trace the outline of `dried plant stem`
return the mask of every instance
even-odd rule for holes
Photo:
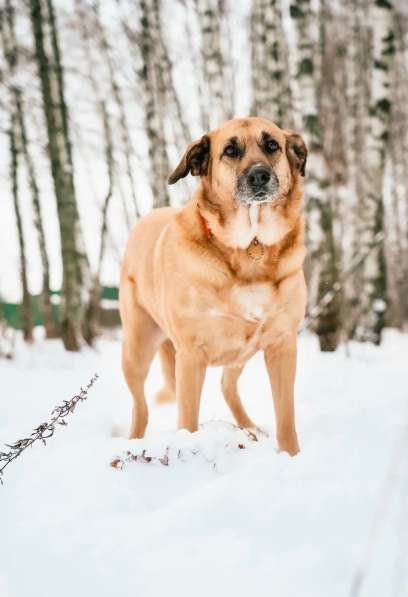
[[[56,407],[52,410],[50,420],[40,424],[39,426],[35,428],[29,437],[17,441],[12,444],[5,444],[9,448],[9,452],[0,452],[0,463],[4,463],[0,468],[0,483],[3,484],[3,472],[5,468],[19,456],[25,450],[39,440],[46,446],[46,440],[54,435],[56,425],[67,426],[66,417],[71,413],[73,413],[78,402],[82,402],[88,398],[88,391],[95,383],[99,377],[96,372],[91,378],[85,388],[80,387],[80,392],[69,400],[64,400],[63,404]]]

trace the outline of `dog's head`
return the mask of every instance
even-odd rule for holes
[[[297,179],[305,175],[307,152],[306,146],[301,136],[291,131],[283,130],[267,119],[252,117],[234,119],[189,145],[181,161],[169,178],[169,183],[173,184],[190,173],[194,176],[200,176],[205,189],[210,192],[212,202],[221,205],[246,205],[254,203],[278,205],[285,201]]]

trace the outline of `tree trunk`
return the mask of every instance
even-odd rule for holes
[[[173,128],[175,128],[175,141],[180,153],[184,152],[186,145],[191,142],[191,136],[190,129],[184,116],[182,107],[179,100],[173,79],[173,66],[170,59],[168,50],[165,45],[161,22],[160,4],[159,0],[153,0],[153,16],[155,25],[154,29],[155,33],[155,45],[157,53],[157,65],[159,72],[159,78],[162,83],[162,92],[164,105],[168,104],[172,106],[175,118],[172,118]]]
[[[127,129],[127,118],[122,101],[122,97],[115,81],[112,82],[113,68],[110,57],[109,49],[104,31],[101,24],[98,19],[98,15],[94,7],[92,19],[87,4],[82,0],[75,0],[75,8],[77,20],[74,28],[79,30],[84,49],[83,56],[87,71],[87,76],[95,96],[97,102],[98,110],[100,110],[102,103],[102,98],[100,82],[98,78],[98,61],[93,58],[92,41],[95,36],[92,30],[92,24],[96,24],[95,28],[99,35],[97,37],[99,47],[104,49],[104,53],[107,58],[110,86],[115,92],[112,94],[117,104],[119,100],[121,136],[122,144],[125,148],[126,169],[131,189],[135,189],[131,167],[131,161],[132,149]],[[118,190],[121,201],[126,228],[130,232],[133,223],[128,210],[125,193],[122,187],[120,176],[118,176],[119,166],[114,156],[114,151],[112,147],[113,165],[113,170],[112,174],[114,183]],[[106,118],[111,122],[112,118],[106,107]],[[104,116],[101,114],[102,124]],[[133,199],[135,202],[135,195]]]
[[[84,47],[84,59],[87,69],[87,75],[89,80],[97,102],[98,111],[104,104],[105,114],[101,113],[102,127],[105,131],[104,120],[106,117],[109,128],[111,128],[112,118],[108,111],[105,100],[103,102],[99,81],[97,77],[98,69],[98,63],[92,58],[92,48],[91,41],[94,37],[90,28],[90,21],[87,6],[82,0],[75,0],[75,6],[78,23],[78,27]],[[127,229],[129,232],[132,226],[132,221],[128,211],[125,193],[118,175],[119,167],[114,155],[114,145],[112,139],[112,185],[117,187],[121,200],[124,218]],[[125,136],[125,143],[126,151],[128,156],[127,161],[127,170],[129,170],[131,153],[132,148],[126,144],[126,138],[130,142],[127,133],[127,119],[126,114],[123,110],[120,117],[121,133],[122,141]],[[105,46],[100,40],[98,43],[104,47],[110,60],[107,44]],[[120,111],[123,107],[121,100],[121,96],[119,93]],[[116,83],[110,82],[112,88],[117,89]],[[98,24],[97,31],[100,31],[101,24]],[[106,41],[103,30],[102,37]],[[111,77],[112,72],[108,69]],[[116,97],[116,104],[118,97]],[[132,187],[132,181],[130,183]]]
[[[196,99],[199,108],[200,122],[201,128],[203,132],[208,132],[210,126],[208,118],[208,102],[204,92],[204,83],[203,78],[201,75],[201,58],[198,53],[195,46],[195,38],[194,19],[197,15],[196,6],[190,2],[186,2],[186,17],[184,26],[184,30],[187,41],[187,46],[191,56],[191,65],[193,72],[197,74],[193,79],[195,90]],[[190,137],[189,142],[192,141]]]
[[[96,66],[92,60],[90,41],[91,35],[88,29],[86,9],[81,0],[76,0],[75,4],[78,20],[78,26],[84,47],[84,57],[87,67],[87,76],[94,94],[97,106],[97,111],[100,115],[103,133],[104,153],[107,174],[108,188],[102,203],[101,215],[100,247],[96,271],[93,277],[89,302],[86,308],[86,324],[84,332],[85,339],[90,343],[100,332],[99,326],[101,295],[101,276],[106,247],[106,240],[108,228],[107,223],[108,210],[116,182],[116,167],[112,135],[111,118],[106,105],[106,101],[102,97],[100,86],[95,76],[96,72]]]
[[[395,63],[392,72],[392,86],[393,108],[391,116],[390,141],[391,162],[393,171],[391,181],[392,203],[388,206],[386,222],[387,236],[388,241],[388,230],[393,229],[393,252],[389,254],[386,262],[388,294],[391,297],[390,286],[394,285],[395,293],[392,308],[397,315],[398,327],[403,330],[408,327],[408,257],[408,205],[406,189],[408,178],[408,117],[406,109],[408,102],[408,73],[406,69],[406,30],[408,25],[401,15],[396,15],[396,46]],[[390,241],[385,244],[390,248]]]
[[[365,151],[366,167],[366,192],[362,206],[360,242],[362,248],[371,247],[371,251],[363,264],[362,273],[363,290],[360,304],[361,314],[356,332],[357,339],[380,344],[382,331],[385,325],[387,306],[386,276],[383,235],[384,229],[384,209],[383,200],[385,157],[388,146],[388,138],[392,106],[390,94],[390,75],[395,52],[394,10],[390,0],[372,0],[369,13],[372,25],[372,52],[373,66],[371,78],[371,94],[369,126]]]
[[[308,161],[309,171],[307,187],[307,203],[308,241],[311,260],[313,266],[312,277],[314,278],[315,294],[312,299],[318,305],[322,298],[338,281],[339,274],[334,239],[330,181],[322,143],[323,139],[318,106],[318,81],[316,73],[316,59],[313,38],[313,25],[317,25],[312,12],[310,0],[296,0],[291,6],[290,13],[296,27],[298,59],[297,70],[300,105],[303,127],[310,152]],[[338,345],[340,332],[340,313],[339,294],[317,315],[314,329],[318,335],[321,351],[334,351]]]
[[[112,95],[115,100],[119,113],[119,127],[121,135],[121,141],[124,153],[126,168],[126,174],[128,179],[132,197],[136,216],[138,219],[141,215],[138,207],[136,182],[133,173],[132,163],[132,158],[135,154],[130,135],[129,128],[128,119],[122,93],[118,83],[107,37],[99,17],[99,1],[96,1],[93,6],[95,21],[95,25],[97,30],[98,42],[105,59],[108,68],[110,84]]]
[[[28,289],[26,251],[21,212],[19,202],[18,171],[18,157],[19,151],[17,145],[16,133],[17,123],[15,113],[12,113],[9,132],[10,148],[10,172],[12,184],[12,192],[14,208],[17,226],[20,255],[20,272],[23,296],[22,301],[22,321],[24,340],[28,342],[33,342],[33,333],[32,312],[31,297]]]
[[[11,103],[14,113],[21,147],[21,151],[25,164],[29,181],[35,218],[35,226],[37,230],[42,266],[42,310],[47,338],[53,338],[57,336],[52,314],[50,285],[49,264],[46,246],[37,181],[33,161],[29,150],[22,99],[22,93],[20,88],[14,84],[16,71],[19,61],[19,51],[15,33],[15,17],[14,8],[9,0],[6,0],[4,15],[1,11],[0,20],[1,36],[5,60],[8,66],[9,75],[12,82],[10,87]]]
[[[220,125],[226,120],[232,118],[232,107],[228,99],[231,92],[226,84],[224,73],[225,65],[221,41],[221,17],[223,13],[222,1],[217,0],[195,0],[201,35],[201,60],[207,111],[205,115],[204,127],[207,131]]]
[[[100,105],[100,111],[102,115],[104,130],[105,157],[108,179],[108,187],[102,208],[102,218],[100,236],[100,245],[98,263],[96,272],[93,281],[89,303],[87,309],[87,315],[86,319],[89,323],[85,333],[85,338],[91,344],[93,339],[99,334],[98,323],[100,316],[101,290],[101,276],[106,247],[107,225],[107,217],[109,205],[112,197],[114,185],[114,165],[112,135],[109,119],[105,103],[102,101]]]
[[[150,162],[150,181],[153,197],[153,208],[166,206],[170,204],[167,181],[170,170],[167,152],[165,132],[165,113],[166,93],[164,81],[164,71],[166,67],[160,59],[160,52],[156,52],[160,45],[160,36],[159,7],[156,0],[151,4],[143,0],[139,0],[140,18],[140,39],[139,46],[142,65],[138,72],[144,108],[145,124]]]
[[[348,0],[345,9],[347,16],[346,22],[348,31],[346,59],[347,63],[346,98],[347,102],[346,131],[348,142],[347,161],[349,198],[348,196],[342,214],[344,235],[343,250],[344,262],[348,263],[356,261],[362,253],[360,242],[361,218],[361,208],[365,193],[365,184],[366,178],[364,174],[366,166],[365,151],[365,139],[369,107],[369,73],[370,69],[369,58],[369,31],[363,5],[365,0]],[[344,291],[344,308],[347,313],[347,317],[344,322],[345,334],[348,339],[354,337],[360,315],[358,298],[362,293],[361,266],[356,269],[353,276],[346,281]]]
[[[73,166],[68,127],[68,111],[64,97],[63,74],[59,51],[56,25],[51,0],[31,0],[31,20],[35,44],[35,53],[42,94],[43,106],[48,138],[48,151],[56,198],[62,250],[63,278],[61,309],[61,335],[66,350],[76,351],[80,349],[84,314],[83,303],[83,295],[88,279],[88,266],[85,254],[80,251],[81,237],[73,174]],[[51,45],[51,58],[46,54],[46,31],[50,29]]]
[[[279,0],[255,0],[252,4],[251,23],[251,65],[252,99],[251,114],[271,119],[284,129],[293,127],[292,108],[292,100],[289,79],[288,49],[285,40],[282,22],[281,4]]]
[[[39,191],[36,175],[32,158],[29,150],[23,110],[21,98],[17,98],[18,116],[22,154],[25,161],[32,197],[35,220],[34,224],[38,234],[38,238],[42,268],[42,283],[41,304],[46,338],[50,339],[58,337],[58,331],[53,316],[51,297],[50,278],[50,270],[45,238],[45,234],[42,216]]]

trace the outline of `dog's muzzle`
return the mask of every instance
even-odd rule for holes
[[[279,188],[279,181],[274,171],[268,166],[260,164],[256,164],[251,166],[240,175],[238,179],[236,195],[236,199],[243,203],[253,203],[251,202],[263,203],[272,202],[277,196]]]

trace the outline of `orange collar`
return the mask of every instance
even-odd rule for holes
[[[207,239],[209,239],[212,237],[212,233],[207,220],[203,217],[201,213],[199,211],[199,214],[202,224]]]

